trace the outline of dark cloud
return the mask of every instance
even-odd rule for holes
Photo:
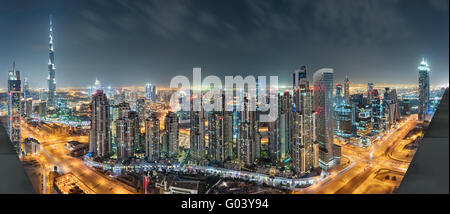
[[[12,59],[20,60],[25,72],[29,74],[32,85],[45,87],[45,80],[39,81],[46,73],[46,43],[48,14],[55,13],[55,44],[58,85],[87,85],[97,76],[108,84],[118,85],[142,84],[148,81],[167,84],[172,76],[191,73],[192,66],[203,66],[205,74],[236,75],[269,75],[278,74],[283,82],[289,83],[292,70],[303,63],[313,70],[323,67],[335,67],[337,81],[341,79],[348,73],[354,82],[402,82],[413,83],[417,81],[415,70],[419,59],[424,56],[430,59],[433,66],[432,82],[441,83],[448,82],[448,1],[371,0],[316,0],[312,1],[290,0],[237,0],[219,1],[197,0],[132,0],[59,1],[49,0],[39,2],[20,0],[6,2],[0,10],[0,28],[13,32],[19,36],[0,35],[0,60],[0,69],[7,70]],[[7,84],[0,81],[0,86]]]

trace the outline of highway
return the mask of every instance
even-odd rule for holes
[[[297,191],[296,193],[331,194],[362,194],[366,193],[377,194],[382,194],[391,193],[399,186],[413,156],[413,152],[403,149],[405,145],[410,142],[403,140],[406,135],[416,126],[417,119],[417,115],[412,115],[404,119],[401,123],[386,133],[383,133],[382,138],[367,148],[358,147],[351,145],[342,145],[342,155],[349,158],[352,162],[347,168],[337,171],[332,169],[329,173],[329,177],[322,180],[318,183],[302,190]],[[402,159],[394,158],[392,154],[403,157]],[[416,138],[420,133],[415,136]]]
[[[78,141],[86,144],[88,140],[87,136],[72,136],[60,135],[56,136],[48,133],[43,133],[43,130],[39,131],[26,123],[22,123],[22,130],[25,136],[29,136],[38,140],[41,145],[41,164],[49,168],[56,166],[64,173],[70,172],[96,193],[99,194],[131,194],[136,193],[132,188],[125,185],[104,175],[85,165],[81,159],[71,157],[66,153],[70,152],[64,147],[66,143],[73,140]]]

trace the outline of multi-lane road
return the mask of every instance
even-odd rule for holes
[[[351,145],[341,144],[342,148],[342,156],[351,160],[351,164],[343,169],[335,170],[331,170],[328,177],[313,185],[303,190],[295,191],[297,193],[334,194],[350,194],[355,193],[359,194],[368,193],[376,194],[389,193],[393,193],[400,184],[412,158],[412,152],[402,148],[408,143],[403,140],[408,133],[416,126],[417,115],[411,115],[395,127],[388,132],[382,134],[379,140],[375,141],[369,148],[363,148]],[[393,158],[394,151],[397,156],[404,157],[401,159]]]
[[[22,130],[25,136],[33,137],[39,141],[41,145],[41,162],[48,167],[56,166],[64,173],[68,173],[70,172],[96,193],[101,194],[131,194],[136,193],[134,189],[106,176],[85,165],[81,159],[75,158],[68,155],[69,151],[64,147],[66,143],[73,140],[86,143],[88,140],[86,136],[68,136],[62,135],[58,136],[53,134],[46,133],[42,130],[39,131],[26,123],[22,123]]]

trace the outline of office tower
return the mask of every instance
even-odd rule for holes
[[[89,140],[90,147],[89,150],[94,156],[101,157],[107,157],[111,152],[110,120],[109,105],[108,99],[102,90],[98,90],[93,94],[90,107],[90,116],[91,124]]]
[[[93,87],[91,86],[90,85],[87,89],[88,98],[91,99],[92,97],[93,91]]]
[[[241,121],[239,129],[239,139],[237,145],[237,157],[240,162],[245,165],[250,165],[254,163],[256,159],[260,158],[261,147],[260,142],[261,137],[258,131],[259,126],[258,121],[256,117],[256,111],[252,111],[251,106],[250,108],[250,103],[257,103],[249,100],[256,98],[254,97],[249,97],[245,96],[243,103],[244,107],[241,113]]]
[[[179,142],[179,133],[178,128],[179,122],[176,113],[169,111],[166,116],[165,119],[165,131],[167,135],[167,155],[170,157],[176,158],[178,156]]]
[[[46,105],[46,101],[42,100],[39,103],[39,117],[42,119],[46,117],[46,112],[47,110]]]
[[[278,122],[277,127],[278,132],[277,159],[281,162],[289,158],[290,158],[292,140],[293,122],[293,102],[292,95],[286,90],[279,100],[278,111]]]
[[[300,83],[298,87],[294,89],[294,100],[295,100],[293,112],[294,117],[293,118],[292,145],[292,159],[295,173],[300,176],[314,169],[314,161],[315,157],[314,148],[314,117],[312,101],[313,101],[312,92],[309,88],[309,84],[307,80],[306,81],[306,74],[305,77]]]
[[[336,87],[335,96],[335,104],[338,105],[342,104],[343,100],[342,89],[342,85],[338,83],[334,86]]]
[[[27,78],[24,78],[23,87],[23,96],[25,100],[26,100],[31,97],[31,95],[28,82]]]
[[[146,94],[146,99],[152,99],[152,94],[151,92],[152,86],[149,82],[148,84],[147,82],[145,90]]]
[[[371,99],[372,101],[373,96],[374,84],[372,83],[368,83],[367,93],[367,97],[370,103]]]
[[[333,69],[320,69],[315,73],[313,77],[314,81],[314,109],[317,114],[316,117],[316,124],[317,128],[316,133],[317,140],[319,144],[319,160],[321,168],[327,169],[333,166],[333,142],[334,130],[333,99],[333,78],[334,74]]]
[[[233,112],[227,111],[223,107],[223,121],[222,119],[223,127],[223,135],[224,151],[224,155],[225,161],[229,161],[233,159],[233,143],[234,145],[233,138],[233,128],[234,130],[233,121]],[[222,103],[225,105],[225,102]]]
[[[145,124],[145,140],[146,144],[145,148],[146,154],[147,159],[151,161],[156,161],[159,159],[160,155],[160,122],[158,118],[157,117],[156,113],[153,113],[146,119]]]
[[[141,126],[144,126],[145,121],[147,117],[146,112],[146,100],[142,98],[143,99],[138,99],[136,102],[138,115]]]
[[[140,140],[140,134],[139,119],[136,111],[128,111],[121,116],[116,122],[117,142],[117,160],[125,161],[130,158],[134,157],[135,151],[135,147],[139,144]]]
[[[208,120],[208,127],[209,149],[209,153],[210,159],[219,163],[223,163],[224,159],[225,159],[224,154],[223,128],[223,116],[222,112],[218,111],[213,111],[209,113]]]
[[[21,114],[21,106],[20,108],[21,102],[21,86],[20,71],[15,69],[15,62],[13,62],[13,69],[9,71],[8,80],[8,131],[11,142],[16,146],[21,140],[21,128],[20,123],[21,117],[20,112]]]
[[[116,154],[119,152],[118,147],[119,149],[119,144],[117,140],[118,138],[118,132],[117,121],[124,118],[128,117],[128,112],[132,110],[131,109],[128,103],[123,102],[118,104],[110,105],[111,121],[110,120],[111,126],[111,136],[112,146],[113,152],[116,152]],[[125,121],[120,121],[123,122]]]
[[[114,89],[110,86],[109,86],[105,88],[107,97],[109,97],[110,101],[110,104],[112,104],[114,99]]]
[[[190,123],[190,156],[197,160],[200,160],[205,157],[205,121],[204,114],[201,97],[197,98],[194,98],[192,104],[191,102],[191,107],[190,116],[191,114]],[[194,107],[195,105],[199,105],[200,109],[200,111],[194,111],[193,105]]]
[[[157,97],[157,92],[156,85],[153,85],[152,88],[151,92],[151,96],[152,98],[151,99],[153,102],[157,100],[156,95]]]
[[[346,77],[344,81],[344,98],[347,103],[351,102],[350,101],[350,82],[347,74]]]
[[[270,160],[274,163],[278,160],[277,155],[278,149],[277,151],[278,139],[278,130],[277,126],[278,122],[277,121],[273,121],[268,123],[268,156]]]
[[[386,111],[385,110],[386,116],[386,128],[389,129],[396,123],[400,121],[400,106],[399,106],[397,94],[395,89],[391,89],[387,88],[385,89],[384,98],[384,103]]]
[[[96,78],[94,85],[94,89],[95,91],[100,90],[102,89],[101,82]]]
[[[306,66],[302,65],[304,66],[302,66],[294,71],[293,76],[293,89],[299,87],[301,80],[306,78],[306,74],[307,70],[306,71]]]
[[[50,15],[50,22],[49,43],[49,53],[48,72],[49,72],[48,79],[48,90],[47,105],[50,106],[54,107],[56,104],[56,83],[55,74],[56,70],[54,60],[54,55],[53,38],[54,40],[53,31],[53,27],[52,18]]]
[[[372,111],[372,132],[379,133],[384,129],[383,119],[384,117],[383,106],[381,97],[377,96],[378,97],[374,97],[371,103]]]
[[[342,137],[351,137],[353,133],[352,131],[353,119],[353,110],[352,105],[351,105],[344,103],[345,104],[338,105],[334,108],[336,121],[335,124],[335,134]]]
[[[429,109],[430,95],[430,85],[429,81],[430,71],[430,67],[427,62],[423,59],[418,68],[419,72],[419,107],[418,120],[420,121],[424,121],[426,116]]]
[[[33,99],[31,97],[25,100],[25,116],[29,118],[32,116],[32,103]]]
[[[111,139],[111,143],[112,153],[117,154],[117,133],[116,122],[119,118],[119,106],[114,104],[111,104],[110,107],[110,119]]]
[[[132,110],[131,109],[129,103],[123,102],[118,105],[119,111],[119,116],[117,117],[121,118],[124,118],[128,116],[128,112]]]
[[[19,107],[20,111],[20,117],[23,118],[25,117],[25,99],[21,98]]]

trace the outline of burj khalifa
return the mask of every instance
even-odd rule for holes
[[[50,16],[50,21],[49,42],[49,53],[48,72],[49,72],[48,79],[48,92],[47,105],[51,106],[55,106],[56,104],[56,85],[55,72],[56,70],[54,62],[54,57],[53,36],[53,29],[52,16]]]

